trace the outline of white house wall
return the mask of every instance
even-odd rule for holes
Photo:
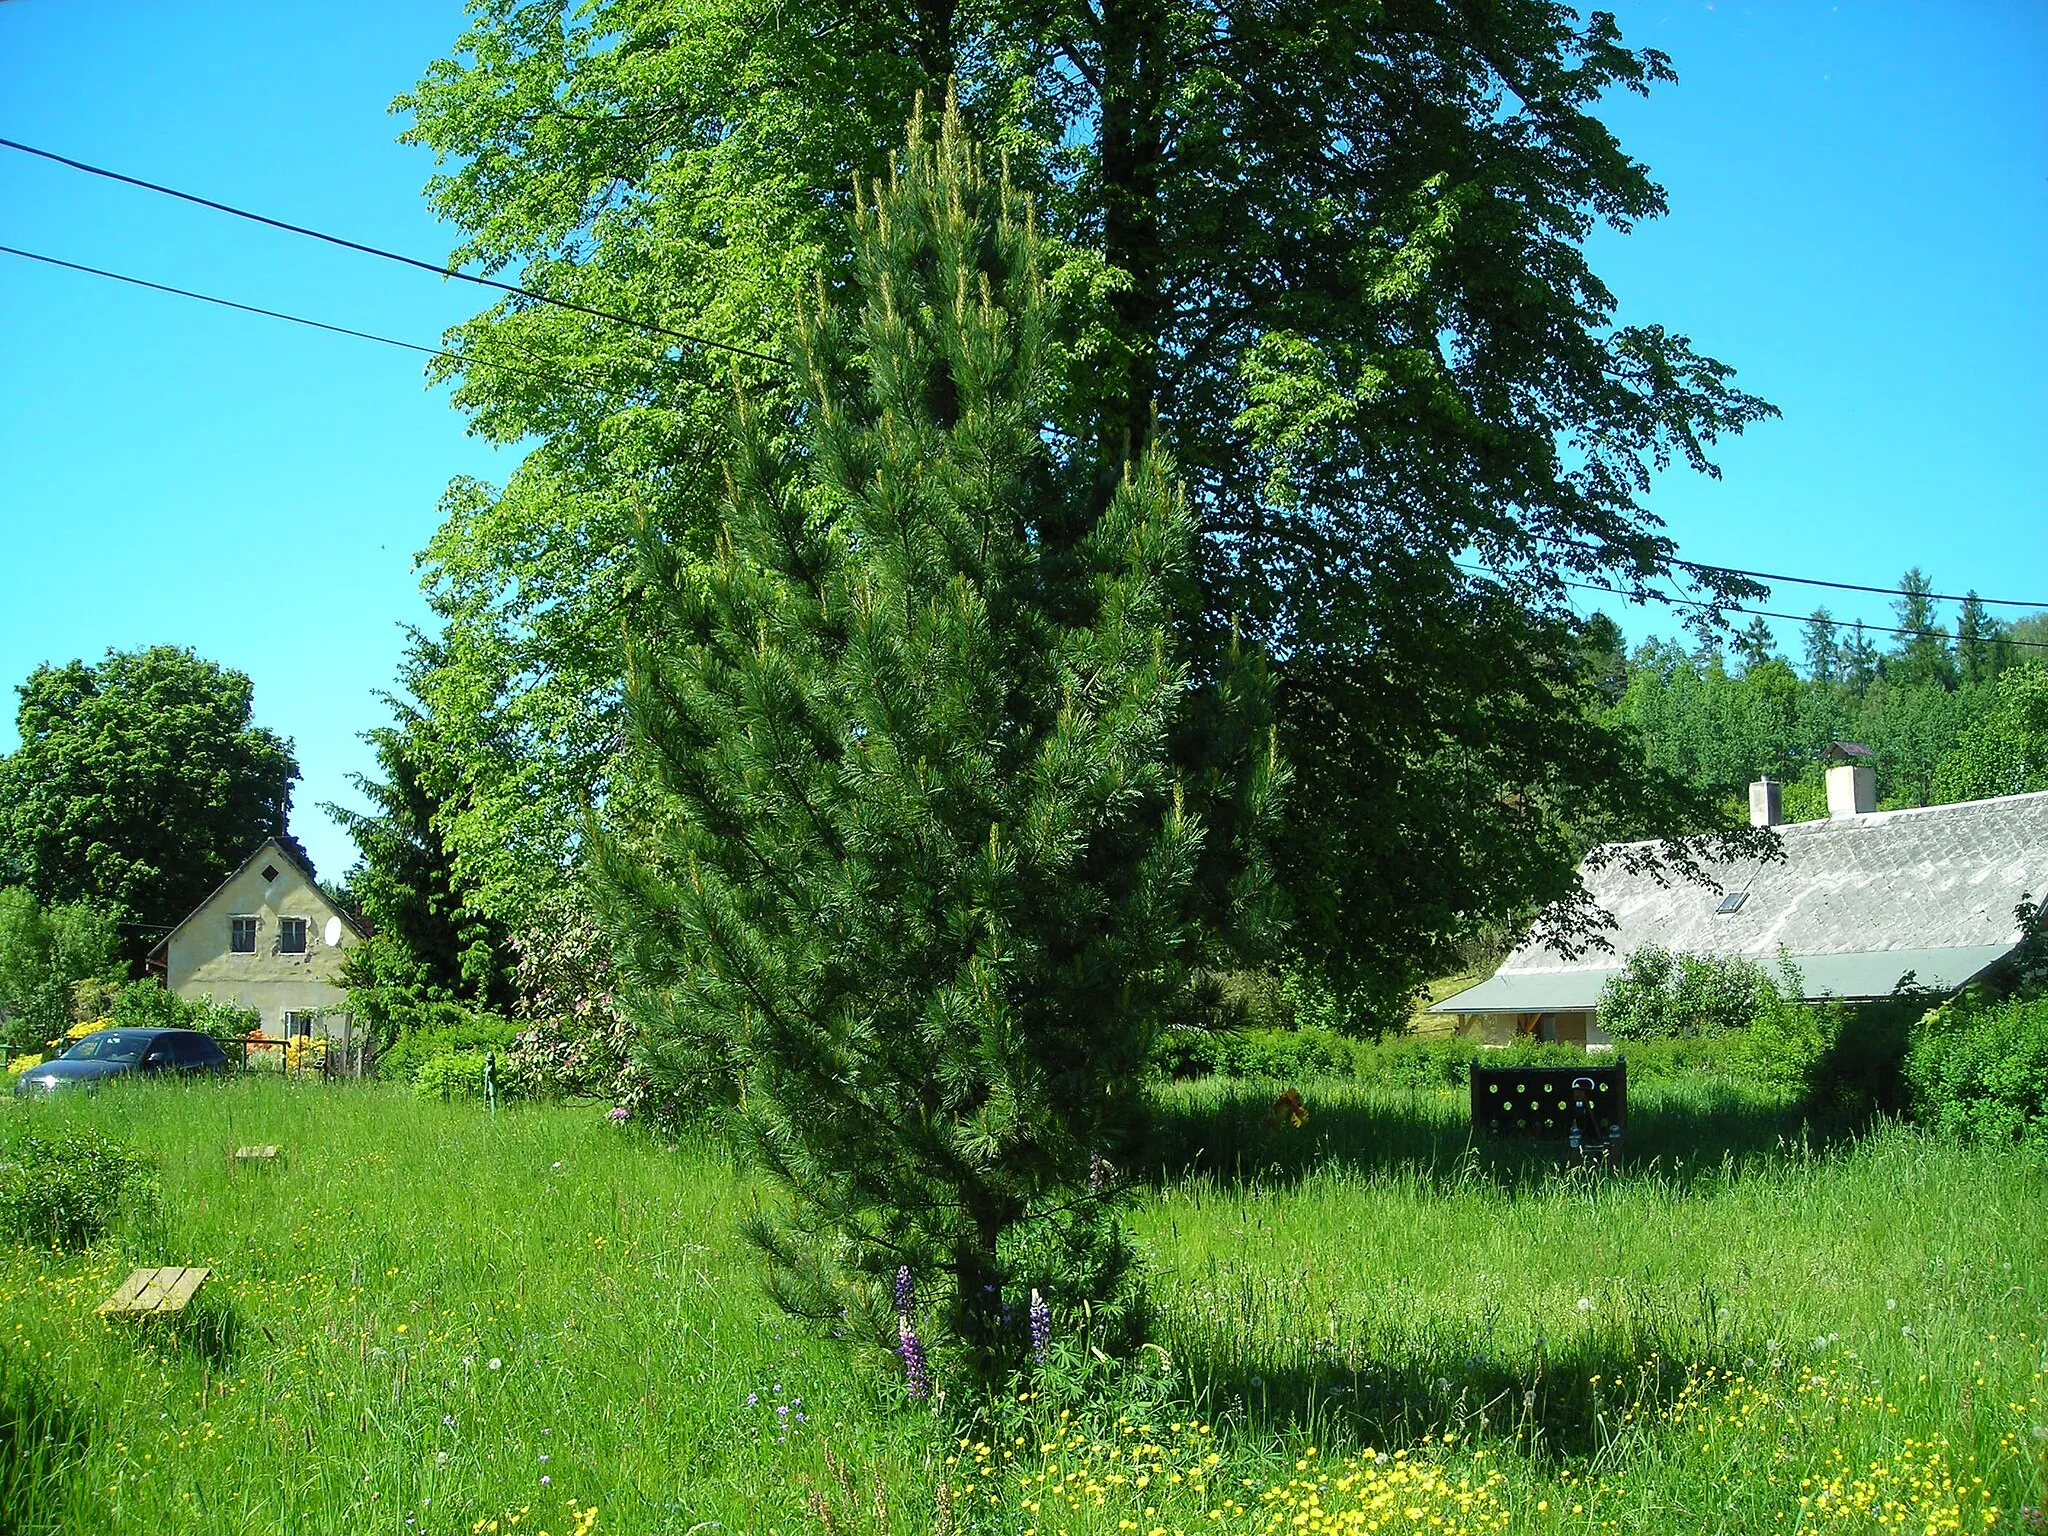
[[[359,940],[344,922],[338,944],[330,946],[325,938],[329,919],[340,916],[330,900],[287,858],[264,853],[249,862],[173,933],[167,947],[167,986],[183,998],[207,997],[258,1011],[265,1035],[282,1036],[287,1014],[340,1009],[346,998],[336,977],[348,947]],[[258,921],[254,953],[231,953],[230,918],[251,915]],[[303,954],[284,953],[278,948],[282,918],[305,918],[308,944]],[[331,1013],[317,1026],[338,1039],[344,1031],[338,1013]],[[265,867],[277,871],[273,880],[262,878]]]

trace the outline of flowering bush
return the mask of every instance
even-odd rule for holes
[[[634,1059],[635,1032],[618,1008],[612,988],[612,961],[608,944],[592,917],[590,903],[573,890],[544,901],[512,938],[517,1017],[521,1027],[511,1046],[511,1062],[521,1079],[539,1096],[601,1098],[632,1110],[648,1100],[647,1076]]]

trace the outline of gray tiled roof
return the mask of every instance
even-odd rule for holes
[[[1618,860],[1579,871],[1594,901],[1616,920],[1604,936],[1611,950],[1590,949],[1573,960],[1542,944],[1526,944],[1511,954],[1491,980],[1440,1003],[1432,1012],[1470,1012],[1591,1007],[1605,979],[1639,946],[1654,942],[1676,952],[1744,956],[1769,965],[1786,952],[1801,964],[1808,996],[1877,996],[1888,992],[1907,969],[1923,984],[1955,988],[2010,951],[2020,937],[2013,910],[2023,896],[2048,897],[2048,792],[1780,827],[1784,860],[1706,865],[1722,892],[1697,884],[1627,872]],[[1723,893],[1748,892],[1738,912],[1717,914]]]

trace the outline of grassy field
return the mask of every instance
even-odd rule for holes
[[[2026,1526],[2023,1506],[2048,1504],[2048,1177],[2037,1154],[1953,1146],[1898,1129],[1822,1144],[1785,1109],[1698,1085],[1637,1094],[1630,1166],[1606,1179],[1467,1144],[1457,1097],[1312,1090],[1307,1127],[1269,1127],[1260,1090],[1195,1083],[1168,1093],[1135,1229],[1152,1260],[1157,1338],[1179,1384],[1177,1401],[1059,1417],[1047,1402],[1012,1402],[960,1438],[876,1375],[773,1315],[735,1230],[751,1189],[714,1144],[665,1148],[589,1109],[518,1107],[496,1116],[386,1091],[255,1081],[8,1108],[0,1128],[83,1121],[111,1129],[156,1162],[161,1196],[88,1253],[0,1252],[0,1529],[126,1532],[658,1533],[919,1531],[1094,1532],[1983,1530]],[[92,1310],[134,1262],[214,1265],[205,1308],[181,1331],[103,1324]],[[234,1171],[228,1148],[279,1142],[280,1167]]]

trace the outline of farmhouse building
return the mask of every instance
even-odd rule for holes
[[[1625,869],[1626,859],[1592,857],[1579,871],[1592,900],[1613,923],[1602,935],[1607,945],[1569,957],[1541,942],[1524,943],[1487,980],[1432,1006],[1431,1014],[1452,1016],[1460,1032],[1497,1044],[1522,1036],[1600,1046],[1610,1043],[1593,1021],[1601,991],[1635,949],[1653,943],[1673,952],[1747,959],[1774,969],[1783,954],[1797,967],[1806,999],[1869,1000],[1888,996],[1903,982],[1949,993],[1998,966],[2023,938],[2015,910],[2023,900],[2048,898],[2048,792],[1889,812],[1874,810],[1874,776],[1865,749],[1844,746],[1828,773],[1828,820],[1779,825],[1779,787],[1767,780],[1751,787],[1752,822],[1777,827],[1783,858],[1704,865],[1712,886]]]
[[[262,843],[242,865],[153,949],[150,963],[163,969],[169,989],[187,1000],[206,997],[258,1011],[264,1035],[278,1037],[315,1034],[343,1035],[345,1021],[340,1012],[346,996],[336,977],[347,949],[364,938],[360,930],[322,891],[312,875],[277,838]]]

